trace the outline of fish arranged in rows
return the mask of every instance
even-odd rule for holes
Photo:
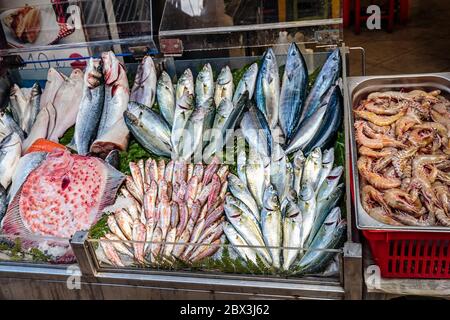
[[[409,92],[397,91],[375,92],[369,94],[367,98],[359,103],[354,110],[355,123],[354,127],[359,157],[357,165],[361,180],[361,200],[363,208],[371,217],[380,222],[396,226],[406,225],[423,227],[439,225],[450,227],[450,146],[449,142],[450,132],[450,101],[442,96],[439,90],[428,92],[420,90],[414,90]]]
[[[257,265],[257,257],[266,266],[287,272],[307,274],[321,272],[333,258],[333,252],[320,250],[340,248],[345,238],[346,222],[342,218],[338,204],[344,192],[344,185],[339,183],[343,168],[339,167],[333,168],[334,158],[334,149],[329,149],[322,153],[320,148],[315,148],[306,159],[300,150],[295,154],[293,163],[289,162],[286,156],[278,158],[270,163],[265,164],[259,154],[251,155],[246,159],[244,149],[238,151],[238,176],[229,173],[228,184],[231,195],[227,196],[224,207],[227,219],[224,230],[228,240],[242,259]]]
[[[150,158],[145,161],[140,159],[137,163],[130,163],[131,175],[126,178],[124,187],[120,188],[120,195],[113,206],[104,211],[113,211],[108,217],[109,232],[99,240],[101,250],[99,254],[104,256],[104,261],[115,266],[148,265],[171,264],[177,260],[192,263],[211,256],[220,248],[224,217],[223,211],[224,201],[227,190],[228,166],[219,164],[219,159],[214,158],[209,165],[197,164],[189,164],[179,161],[171,161],[167,163],[163,160],[156,161]]]
[[[66,150],[52,152],[47,155],[31,153],[24,157],[28,161],[18,164],[24,172],[17,172],[13,186],[15,191],[9,204],[6,214],[1,222],[1,233],[8,235],[53,237],[70,239],[76,231],[89,229],[101,216],[103,208],[113,203],[117,192],[125,177],[124,175],[98,158],[75,155]],[[42,250],[48,252],[56,263],[66,263],[73,262],[75,258],[67,242],[55,240],[50,240],[49,248]],[[36,247],[40,248],[41,242],[27,240],[22,245],[25,249],[29,247]]]

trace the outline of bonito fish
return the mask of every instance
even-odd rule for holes
[[[102,53],[103,70],[105,81],[105,97],[104,104],[96,139],[91,146],[91,152],[102,155],[107,155],[113,149],[125,150],[127,148],[129,132],[124,120],[123,114],[127,107],[129,99],[129,88],[125,67],[121,64],[112,51]]]

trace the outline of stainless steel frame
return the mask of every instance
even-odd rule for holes
[[[435,73],[431,74],[404,75],[384,76],[360,77],[348,77],[346,106],[348,116],[348,120],[350,125],[348,135],[351,140],[351,146],[349,149],[351,153],[350,163],[353,171],[353,178],[350,183],[352,184],[354,192],[354,198],[356,209],[356,224],[359,229],[368,230],[396,230],[410,232],[424,231],[429,232],[450,232],[450,228],[444,227],[423,227],[401,226],[392,226],[381,223],[370,217],[361,205],[358,170],[356,165],[357,161],[357,148],[355,136],[353,128],[354,120],[352,109],[371,92],[392,90],[409,89],[422,89],[433,90],[438,89],[450,96],[450,73]]]

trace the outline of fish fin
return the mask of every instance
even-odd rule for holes
[[[23,186],[21,186],[18,191],[9,205],[6,213],[2,221],[0,226],[2,231],[7,234],[21,235],[26,236],[31,236],[32,234],[23,221],[20,212],[20,199],[21,193]]]
[[[96,159],[103,164],[106,168],[107,173],[106,174],[105,191],[100,199],[99,210],[98,212],[100,216],[104,208],[114,203],[118,189],[122,184],[126,176],[122,173],[106,162],[100,159]]]

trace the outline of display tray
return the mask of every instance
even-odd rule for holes
[[[362,206],[360,188],[360,179],[357,167],[358,154],[354,126],[354,118],[353,111],[360,101],[364,99],[372,92],[394,90],[404,90],[408,91],[415,90],[423,90],[428,91],[437,90],[441,90],[441,94],[448,98],[450,95],[450,73],[432,73],[428,74],[402,75],[383,76],[347,77],[349,97],[345,107],[348,108],[351,148],[351,165],[352,173],[351,186],[352,198],[355,204],[356,212],[356,221],[358,229],[367,230],[379,230],[413,232],[421,231],[432,232],[450,232],[450,228],[441,226],[422,227],[416,226],[394,226],[381,223],[369,216]]]

